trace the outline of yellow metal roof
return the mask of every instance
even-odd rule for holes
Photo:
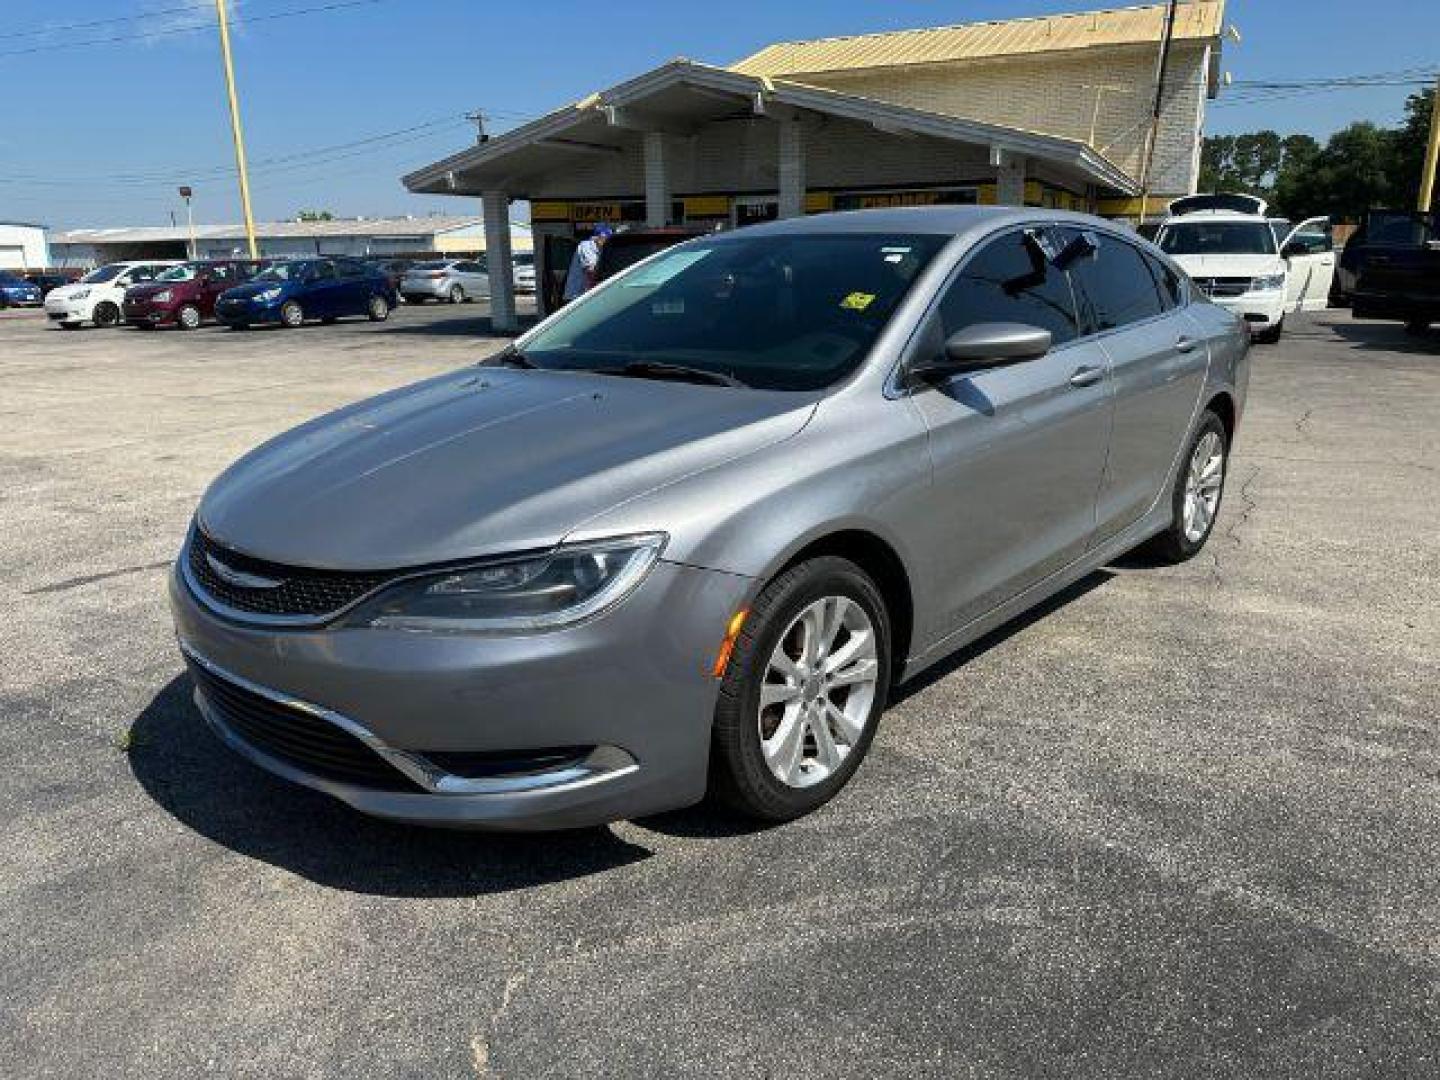
[[[1161,4],[1088,12],[773,44],[734,64],[730,70],[749,75],[776,76],[966,60],[1096,47],[1158,42],[1162,36],[1166,6]],[[1176,40],[1202,40],[1220,35],[1225,0],[1188,0],[1179,7],[1176,26]]]

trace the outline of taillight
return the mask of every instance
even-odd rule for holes
[[[431,279],[442,279],[445,275],[445,271],[431,271],[426,274],[427,277]]]

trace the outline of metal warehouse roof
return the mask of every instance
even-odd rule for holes
[[[1166,5],[1151,5],[1069,14],[772,44],[731,66],[731,71],[766,77],[1000,57],[1097,47],[1155,43],[1162,37]],[[1220,36],[1225,0],[1190,0],[1179,8],[1175,32],[1176,40],[1205,40]]]
[[[271,222],[255,223],[256,238],[314,238],[364,236],[369,237],[425,237],[481,225],[482,219],[477,216],[436,216],[415,217]],[[51,237],[51,244],[183,242],[190,238],[186,227],[158,226],[78,229],[60,232]],[[196,226],[196,239],[211,240],[244,239],[245,231],[242,225],[221,225],[217,226]]]

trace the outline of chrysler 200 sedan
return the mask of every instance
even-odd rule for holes
[[[1202,548],[1215,522],[1249,374],[1244,324],[1203,298],[1158,248],[1099,219],[1059,212],[970,207],[867,211],[769,223],[672,247],[597,288],[481,364],[352,405],[280,436],[237,461],[204,495],[170,581],[174,618],[204,717],[228,745],[263,768],[386,819],[495,829],[579,826],[679,807],[711,794],[763,820],[793,819],[830,799],[860,767],[892,687],[1128,550],[1147,542],[1161,560],[1184,561]]]

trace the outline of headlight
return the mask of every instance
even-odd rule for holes
[[[152,295],[150,298],[152,302],[161,304],[170,302],[173,298],[173,290],[166,289]]]
[[[658,558],[667,537],[657,533],[562,546],[549,553],[531,558],[504,560],[406,579],[389,587],[346,617],[345,624],[420,630],[506,632],[547,630],[573,624],[615,605],[635,589]]]
[[[282,293],[280,287],[270,287],[254,295],[253,299],[260,302],[269,302],[278,299]]]
[[[1284,288],[1286,277],[1284,273],[1256,277],[1252,279],[1251,291],[1257,292],[1274,291]]]
[[[91,289],[85,288],[66,295],[63,299],[70,300],[81,300],[86,298],[90,295]]]

